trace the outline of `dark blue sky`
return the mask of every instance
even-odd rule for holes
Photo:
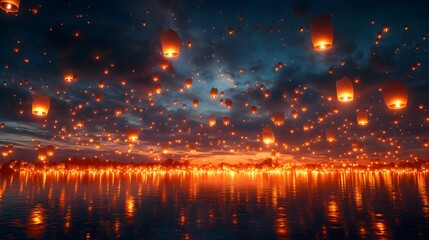
[[[0,88],[0,121],[6,125],[0,129],[0,145],[14,144],[15,152],[7,158],[36,160],[38,143],[42,146],[53,145],[58,148],[52,160],[60,160],[67,157],[97,157],[126,161],[151,161],[158,158],[186,159],[201,163],[218,161],[243,162],[260,160],[270,156],[272,151],[279,152],[279,160],[366,159],[390,159],[417,157],[428,158],[428,148],[423,146],[423,139],[429,138],[428,63],[429,19],[424,1],[393,3],[389,1],[351,3],[344,1],[327,1],[322,5],[317,1],[196,1],[22,1],[18,14],[0,12],[0,52],[1,80],[4,84]],[[334,37],[333,49],[322,52],[314,52],[309,31],[311,17],[330,13],[333,25]],[[388,110],[379,89],[389,80],[400,80],[406,85],[409,95],[407,109],[399,111]],[[176,30],[182,43],[179,58],[170,60],[167,70],[161,69],[160,64],[163,59],[159,34],[169,28]],[[335,82],[345,76],[351,79],[360,78],[358,83],[354,82],[355,98],[350,104],[336,101]],[[31,103],[35,93],[51,96],[51,108],[47,117],[38,117],[31,114]],[[270,126],[274,132],[277,144],[267,147],[259,140],[263,126]],[[370,124],[362,128],[356,124],[357,109],[368,110]],[[125,141],[127,128],[138,128],[140,141],[132,146]],[[284,112],[286,119],[283,126],[274,126],[270,119],[272,112]],[[77,82],[65,83],[62,75],[65,68],[71,68],[77,76]],[[150,95],[155,85],[152,79],[153,74],[158,74],[163,93]],[[327,143],[324,131],[334,127],[337,137],[337,142]],[[214,86],[225,95],[214,100],[209,98],[209,92]],[[227,98],[232,100],[234,106],[229,110],[218,101]],[[181,90],[186,78],[193,78],[193,88]],[[217,126],[210,128],[207,121],[211,117],[217,117]],[[267,99],[259,88],[262,83],[271,93]],[[362,150],[353,152],[352,141],[356,141]],[[227,115],[232,123],[225,127],[221,121]],[[163,145],[169,145],[169,154],[160,154]],[[194,99],[198,99],[200,104],[197,110],[191,106]],[[291,110],[298,110],[299,116],[295,119],[291,117]],[[197,153],[190,153],[188,146],[197,146]],[[251,105],[257,107],[257,114],[250,114]],[[122,109],[122,116],[115,116],[115,109]],[[318,123],[318,114],[325,116],[325,121]],[[304,132],[303,125],[314,126],[311,130]],[[78,121],[84,123],[83,127],[74,129]],[[234,34],[228,35],[228,27],[234,28]],[[378,32],[382,32],[382,37],[376,45]],[[100,81],[104,82],[105,88],[97,87]],[[383,32],[383,26],[388,26],[389,32]],[[340,110],[337,114],[332,110],[336,107]],[[275,71],[280,62],[283,67]]]

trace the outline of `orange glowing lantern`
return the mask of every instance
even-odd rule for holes
[[[185,87],[189,89],[190,88],[192,88],[193,83],[193,79],[191,78],[189,78],[185,80]]]
[[[197,150],[196,146],[189,146],[190,151],[191,153],[195,153]]]
[[[269,127],[263,127],[262,132],[262,136],[264,144],[268,145],[274,143],[275,141],[275,136],[271,128]]]
[[[403,109],[406,107],[408,99],[408,93],[406,87],[402,82],[397,80],[394,80],[389,82],[383,87],[382,92],[385,103],[387,105],[388,109],[398,110]]]
[[[353,100],[354,96],[354,91],[352,82],[349,78],[345,77],[343,77],[343,78],[337,81],[336,82],[336,89],[337,93],[338,101],[343,102],[349,102]]]
[[[9,155],[9,151],[8,147],[3,147],[1,151],[1,155],[4,157],[10,156]]]
[[[357,115],[357,121],[359,125],[364,126],[368,124],[368,116],[367,112],[358,112]]]
[[[225,106],[229,109],[231,109],[233,105],[232,100],[228,99],[226,99],[225,102]]]
[[[0,0],[0,9],[4,10],[7,13],[15,13],[19,11],[20,0]]]
[[[180,52],[180,42],[179,35],[174,30],[170,29],[165,32],[161,34],[161,40],[163,53],[164,57],[170,58],[174,58],[178,56]]]
[[[55,150],[54,146],[50,145],[49,144],[46,148],[47,154],[47,156],[52,157],[50,156],[54,156],[54,150]]]
[[[224,117],[223,119],[223,123],[226,127],[227,126],[230,124],[230,118],[228,117]]]
[[[325,130],[326,138],[326,139],[328,142],[332,142],[336,141],[336,137],[335,130],[333,128],[329,128]]]
[[[127,132],[128,137],[128,141],[133,142],[138,141],[138,130],[136,129],[128,129]]]
[[[157,94],[161,94],[162,90],[162,86],[159,84],[155,84],[155,85],[154,89]]]
[[[34,115],[41,116],[45,116],[48,114],[50,107],[50,97],[48,96],[40,95],[36,94],[34,97],[32,104],[32,112]]]
[[[256,106],[252,106],[250,110],[251,113],[254,114],[258,111],[257,110]]]
[[[210,98],[214,99],[218,97],[218,89],[216,88],[212,88],[210,91]]]
[[[64,81],[67,82],[71,82],[75,81],[75,77],[73,71],[70,69],[64,69],[63,72]]]
[[[212,117],[210,117],[209,120],[209,126],[212,127],[216,125],[216,118]]]
[[[275,126],[282,126],[284,124],[285,116],[283,112],[279,112],[275,113],[272,113],[271,117],[271,121],[273,122]]]
[[[194,99],[193,102],[193,106],[194,108],[198,108],[199,104],[199,103],[198,99]]]
[[[39,148],[38,151],[38,160],[43,161],[45,161],[46,160],[48,155],[47,150],[46,148]]]
[[[167,145],[163,145],[162,148],[162,153],[164,154],[168,154],[169,150],[169,146]]]
[[[322,16],[317,16],[312,18],[310,27],[311,35],[313,46],[316,51],[326,50],[331,48],[333,43],[333,31],[331,19],[330,15],[324,15]]]

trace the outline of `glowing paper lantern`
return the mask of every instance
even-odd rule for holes
[[[8,13],[15,13],[19,11],[20,0],[0,0],[0,9],[1,9]]]
[[[185,87],[190,88],[192,88],[193,83],[193,79],[191,78],[189,78],[185,80]]]
[[[199,104],[199,103],[198,99],[194,99],[193,102],[193,106],[194,108],[198,108]]]
[[[216,118],[212,117],[210,117],[209,120],[209,126],[212,127],[216,125]]]
[[[232,100],[228,99],[225,100],[225,105],[228,109],[232,108],[233,105]]]
[[[9,155],[9,151],[8,147],[3,147],[1,151],[1,155],[4,157],[7,157]]]
[[[190,151],[191,153],[195,153],[197,150],[196,146],[189,146]]]
[[[386,105],[387,105],[388,109],[392,109],[396,110],[403,109],[406,107],[408,99],[408,93],[406,87],[402,82],[397,80],[394,80],[389,82],[383,87],[382,91],[384,100]]]
[[[218,89],[216,88],[212,88],[210,91],[210,98],[214,99],[218,97]]]
[[[41,116],[45,116],[48,114],[50,107],[50,97],[48,96],[40,95],[36,94],[34,97],[32,104],[32,113],[35,115]]]
[[[163,145],[162,148],[162,153],[164,154],[168,154],[169,150],[169,146],[167,145]]]
[[[282,126],[284,124],[285,116],[283,112],[278,112],[276,113],[272,113],[271,117],[271,121],[275,124],[274,125],[278,126]]]
[[[331,48],[333,43],[333,30],[330,15],[325,15],[321,16],[312,17],[310,29],[313,46],[316,51],[319,51]]]
[[[134,142],[138,140],[138,130],[136,129],[128,129],[127,131],[128,139],[129,141]]]
[[[224,117],[223,119],[223,123],[226,127],[227,126],[230,124],[230,120],[229,117]]]
[[[67,82],[71,82],[75,81],[75,77],[73,71],[70,69],[64,69],[63,72],[64,81]]]
[[[178,56],[180,52],[180,42],[179,35],[174,30],[170,29],[161,34],[161,40],[163,53],[164,57],[170,58],[174,58]]]
[[[368,116],[367,112],[358,112],[357,115],[357,121],[359,125],[363,126],[368,124]]]
[[[161,94],[162,90],[162,86],[159,84],[155,84],[155,85],[154,89],[157,94]]]
[[[326,138],[326,139],[328,142],[332,142],[336,141],[336,139],[335,130],[333,128],[329,128],[325,130]]]
[[[274,143],[275,141],[275,136],[271,128],[269,127],[263,127],[262,132],[262,136],[264,144],[268,145]]]
[[[343,102],[349,102],[353,100],[354,96],[354,91],[352,82],[349,78],[345,77],[343,77],[343,78],[337,81],[336,82],[336,89],[337,93],[338,101]]]
[[[50,145],[46,147],[47,152],[47,156],[52,157],[50,156],[54,156],[54,150],[55,150],[54,146]]]
[[[39,148],[38,151],[38,160],[43,161],[45,161],[46,160],[48,155],[47,150],[46,148]]]

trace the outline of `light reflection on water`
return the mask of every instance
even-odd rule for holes
[[[177,239],[298,239],[318,238],[335,239],[339,238],[360,239],[423,239],[429,237],[429,194],[427,188],[429,173],[374,173],[340,173],[290,172],[279,174],[262,173],[254,174],[239,173],[235,174],[228,173],[204,174],[199,173],[91,174],[60,174],[22,173],[7,177],[0,177],[0,235],[4,238],[54,238],[89,239],[98,238]]]

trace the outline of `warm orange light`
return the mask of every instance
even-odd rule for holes
[[[75,77],[73,71],[70,69],[64,69],[63,73],[64,81],[67,82],[71,82],[75,81]]]
[[[209,126],[212,127],[216,125],[216,118],[212,117],[210,117],[209,120]]]
[[[282,126],[284,124],[285,116],[283,112],[275,112],[277,113],[272,113],[271,117],[271,121],[273,122],[275,126]]]
[[[324,15],[322,16],[317,16],[312,18],[311,23],[310,29],[312,41],[315,50],[318,51],[322,51],[331,48],[333,43],[333,30],[330,15]]]
[[[54,146],[50,145],[49,144],[46,148],[47,156],[52,157],[50,156],[54,156],[54,150],[55,150]]]
[[[164,57],[170,58],[174,58],[178,56],[180,52],[180,42],[179,35],[174,30],[170,29],[165,32],[161,34],[161,40],[163,53]]]
[[[226,127],[227,126],[230,124],[230,120],[229,117],[224,117],[223,119],[223,123]]]
[[[19,11],[20,0],[0,0],[0,9],[1,9],[8,13],[15,13]]]
[[[329,128],[325,130],[326,138],[326,139],[328,142],[332,142],[336,141],[335,130],[333,128]]]
[[[271,128],[269,127],[263,127],[262,132],[262,136],[264,144],[268,145],[274,143],[275,141],[275,136]]]
[[[357,115],[357,121],[359,125],[364,126],[368,124],[368,116],[367,112],[358,112]]]
[[[212,88],[210,91],[210,98],[214,99],[218,97],[218,89],[216,88]]]
[[[402,82],[397,80],[394,80],[389,82],[383,87],[382,91],[384,100],[386,105],[387,105],[388,109],[398,110],[403,109],[406,107],[408,99],[408,93],[406,87]]]
[[[39,95],[36,94],[34,97],[32,104],[32,112],[34,115],[41,116],[45,116],[48,114],[50,107],[50,98],[49,96]]]
[[[38,151],[38,160],[43,161],[45,161],[46,160],[48,155],[47,150],[46,148],[39,148]]]
[[[354,96],[354,91],[352,82],[349,78],[345,77],[343,77],[343,78],[337,81],[336,82],[336,88],[338,101],[343,102],[349,102],[353,100]]]
[[[136,129],[128,129],[127,131],[128,139],[130,142],[134,142],[138,140],[138,130]]]

